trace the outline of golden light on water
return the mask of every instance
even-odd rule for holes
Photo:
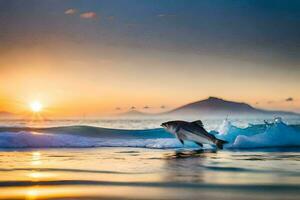
[[[28,173],[27,176],[33,179],[32,180],[32,181],[47,180],[56,176],[56,174],[47,172],[42,172],[36,171],[34,172]]]
[[[41,165],[42,164],[41,157],[41,153],[37,151],[36,152],[32,152],[31,165]]]
[[[32,155],[34,156],[38,156],[38,157],[42,154],[39,152],[33,152]]]
[[[37,198],[39,194],[39,191],[36,189],[28,189],[30,190],[26,191],[26,196],[25,194],[27,200],[31,199],[32,200]]]

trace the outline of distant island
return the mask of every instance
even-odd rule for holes
[[[143,117],[153,115],[157,115],[155,114],[147,113],[135,110],[130,110],[130,111],[118,114],[118,116],[123,117]]]
[[[284,115],[293,116],[300,116],[299,113],[284,111],[271,110],[267,110],[256,108],[246,103],[230,101],[215,97],[209,97],[209,98],[191,103],[184,105],[170,111],[161,113],[151,114],[134,110],[124,113],[120,114],[120,116],[133,116],[137,117],[146,116],[176,116],[189,115],[194,116],[192,115],[203,116],[239,116],[252,115],[250,116],[259,115],[267,115],[280,116]]]
[[[13,118],[17,116],[13,113],[5,111],[0,111],[0,118]]]

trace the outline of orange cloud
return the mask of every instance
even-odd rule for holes
[[[77,13],[77,10],[73,8],[71,8],[64,11],[66,12],[63,12],[67,15],[73,15]]]
[[[81,14],[80,13],[80,18],[87,19],[92,19],[98,16],[97,15],[95,12],[86,12]]]

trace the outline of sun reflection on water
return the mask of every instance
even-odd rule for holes
[[[37,180],[42,179],[46,179],[51,177],[55,177],[55,174],[46,172],[31,172],[33,173],[29,173],[28,176],[28,177],[33,178]]]
[[[29,200],[33,200],[38,198],[37,197],[39,196],[39,191],[36,189],[30,189],[28,190],[27,190],[25,195],[25,199]]]
[[[41,153],[37,151],[35,151],[31,153],[32,157],[31,158],[31,165],[41,165],[42,164],[41,157]]]

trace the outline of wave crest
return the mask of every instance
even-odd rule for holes
[[[132,130],[107,129],[98,127],[82,126],[71,126],[67,127],[39,128],[26,128],[0,127],[0,148],[40,148],[63,147],[130,147],[153,148],[179,148],[183,147],[179,141],[171,134],[162,129]],[[217,131],[211,131],[217,138],[225,140],[229,142],[224,148],[234,148],[238,149],[245,148],[286,147],[300,146],[300,130],[299,126],[288,125],[280,120],[276,120],[270,124],[250,125],[246,128],[240,128],[233,125],[227,120],[226,119]],[[198,146],[192,142],[186,142],[184,147],[189,148],[198,148]]]
[[[221,126],[218,137],[225,140],[229,141],[229,144],[225,147],[230,148],[255,148],[278,147],[289,147],[300,146],[300,133],[296,127],[285,124],[281,119],[277,118],[271,123],[260,125],[251,125],[248,127],[243,129],[233,126],[229,121],[225,120]]]

